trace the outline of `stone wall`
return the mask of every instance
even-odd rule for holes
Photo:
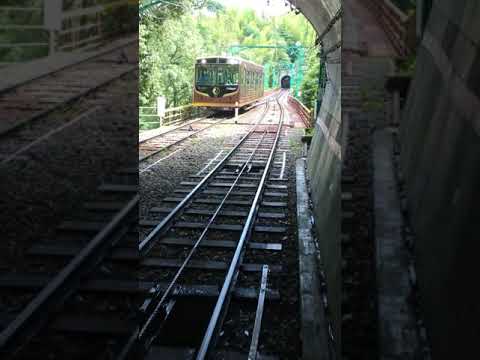
[[[315,223],[322,260],[327,282],[329,307],[334,325],[334,335],[336,339],[337,351],[341,348],[341,267],[340,240],[340,188],[342,139],[341,106],[341,66],[339,62],[341,49],[338,49],[327,56],[333,60],[327,64],[328,81],[322,103],[315,122],[315,134],[311,144],[308,159],[308,173],[311,190],[311,196],[314,207]],[[330,21],[336,14],[341,4],[339,0],[299,0],[298,5],[319,34],[323,34]],[[323,37],[324,46],[326,50],[337,44],[341,39],[341,19]]]
[[[478,267],[480,216],[478,201],[480,194],[480,55],[480,2],[473,0],[452,1],[446,0],[436,0],[434,4],[418,53],[417,68],[404,111],[401,126],[401,165],[407,191],[409,216],[416,235],[415,252],[417,273],[422,305],[434,359],[468,359],[478,353],[477,344],[480,334],[480,289],[478,285]]]

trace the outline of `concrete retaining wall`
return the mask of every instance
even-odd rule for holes
[[[315,122],[315,134],[310,149],[308,160],[308,173],[311,189],[311,196],[314,206],[315,222],[321,254],[327,280],[329,308],[333,317],[334,331],[338,353],[340,353],[341,343],[341,264],[340,241],[340,187],[341,165],[341,126],[341,68],[340,64],[327,64],[328,81],[322,104]],[[337,12],[341,4],[339,0],[298,0],[298,5],[304,14],[310,21],[319,34],[323,33],[327,25]],[[341,21],[339,20],[326,35],[323,40],[325,49],[329,49],[341,40]],[[328,56],[335,59],[340,58],[340,48]]]
[[[480,336],[480,288],[478,284],[478,266],[480,218],[478,203],[480,196],[480,51],[480,2],[473,0],[454,1],[438,0],[434,4],[418,53],[417,68],[404,111],[401,127],[401,162],[408,195],[408,210],[417,238],[415,246],[416,267],[427,327],[434,359],[467,359],[478,352],[477,343]]]

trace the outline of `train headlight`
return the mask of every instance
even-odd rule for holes
[[[200,62],[202,63],[200,64],[206,64],[207,60],[206,62],[206,59],[202,59]]]

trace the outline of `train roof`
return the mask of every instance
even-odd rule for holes
[[[255,66],[263,68],[263,66],[248,60],[243,59],[239,57],[227,56],[205,56],[203,57],[198,57],[196,60],[196,64],[201,63],[202,60],[206,60],[207,65],[208,64],[219,64],[228,63],[228,60],[235,60],[241,63],[246,63]]]

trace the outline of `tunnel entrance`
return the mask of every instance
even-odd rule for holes
[[[288,75],[281,77],[281,88],[284,89],[290,89],[291,83],[290,85],[291,79],[292,78]]]

